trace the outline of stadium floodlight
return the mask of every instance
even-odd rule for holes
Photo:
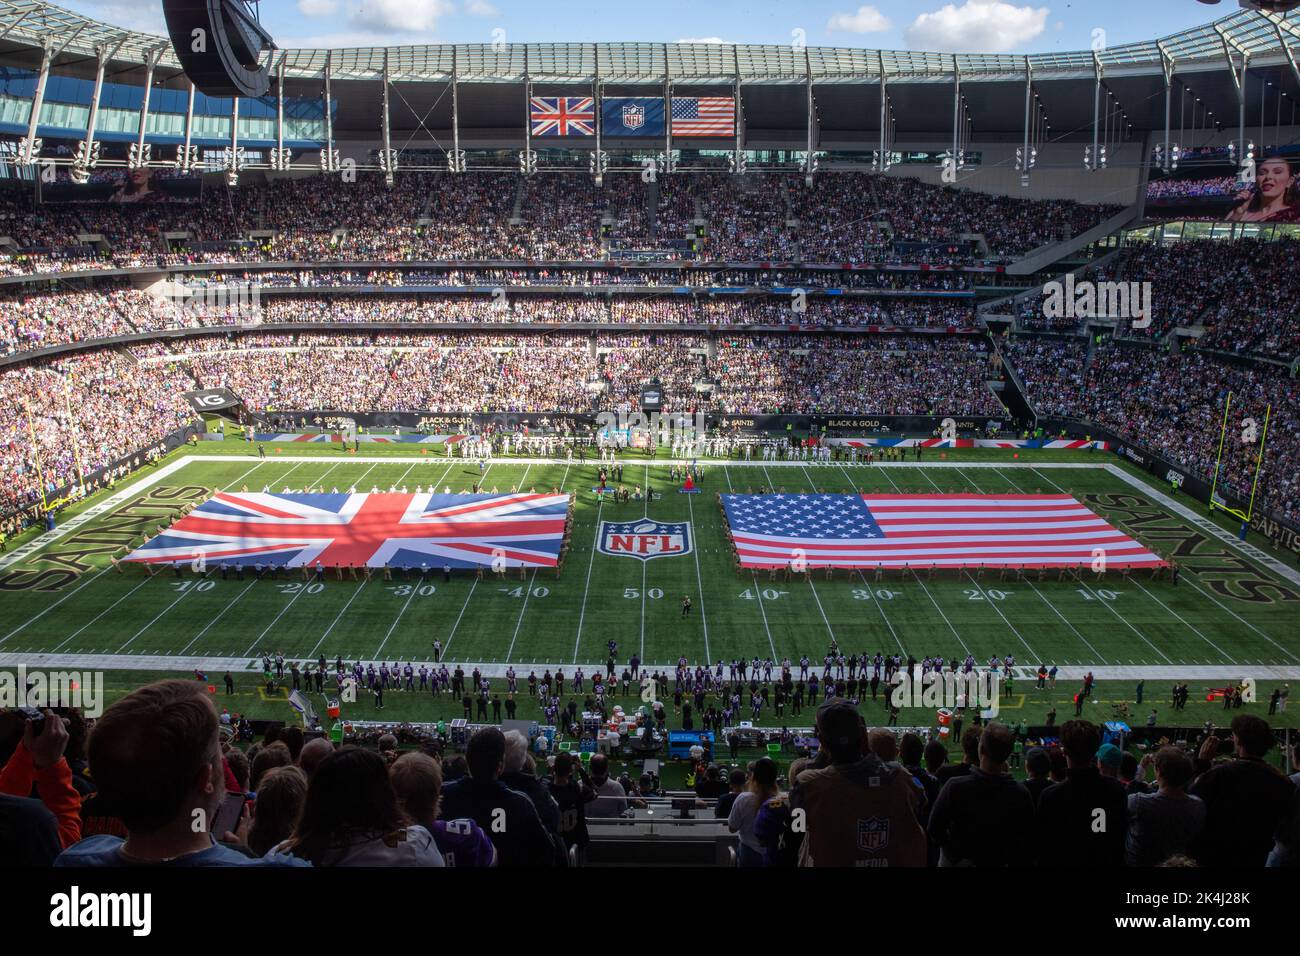
[[[151,161],[151,143],[142,143],[129,143],[128,154],[128,169],[139,169],[149,166]]]

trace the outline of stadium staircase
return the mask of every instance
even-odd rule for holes
[[[648,188],[645,191],[645,213],[647,238],[652,249],[656,244],[658,239],[658,219],[659,183],[656,177],[647,184]]]
[[[1018,260],[1008,265],[1006,271],[1007,275],[1032,275],[1078,253],[1090,245],[1139,220],[1142,213],[1142,203],[1134,203],[1090,229],[1069,239],[1048,243],[1034,249]]]
[[[1045,285],[1050,282],[1064,282],[1067,275],[1074,275],[1076,280],[1083,278],[1086,274],[1108,264],[1118,257],[1120,250],[1114,250],[1075,268],[1058,274],[1050,274],[1048,278],[1030,288],[1012,295],[982,303],[977,306],[977,315],[986,324],[989,319],[1011,322],[1015,331],[1027,331],[1022,327],[1021,314],[1026,303],[1043,298]]]
[[[523,225],[522,211],[527,180],[523,175],[515,177],[515,194],[509,219],[508,226],[515,227]]]

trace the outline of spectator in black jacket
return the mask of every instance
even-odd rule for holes
[[[544,867],[553,865],[554,857],[552,841],[533,804],[526,795],[510,789],[499,779],[504,769],[505,739],[499,728],[490,727],[477,731],[470,739],[466,754],[470,776],[444,785],[441,812],[445,818],[471,817],[489,836],[498,850],[498,865],[502,867]]]
[[[1047,751],[1041,747],[1034,747],[1029,750],[1025,756],[1025,766],[1027,778],[1024,784],[1033,799],[1036,807],[1044,790],[1054,784],[1050,776],[1051,770],[1051,759]]]
[[[543,825],[551,836],[557,855],[557,860],[562,866],[567,857],[567,849],[561,836],[560,808],[547,789],[535,774],[535,765],[529,753],[527,737],[517,729],[505,733],[506,750],[504,760],[504,771],[499,779],[508,787],[527,796],[533,804]]]
[[[980,728],[972,726],[967,728],[961,735],[960,741],[964,756],[963,761],[957,764],[947,764],[939,768],[935,775],[941,787],[951,779],[969,774],[973,766],[979,766],[979,747],[981,736]]]
[[[1065,780],[1044,790],[1038,802],[1039,859],[1040,865],[1063,867],[1116,867],[1123,866],[1127,825],[1127,796],[1124,786],[1117,779],[1102,776],[1097,766],[1097,755],[1101,742],[1100,728],[1088,721],[1070,720],[1061,726],[1061,743],[1068,765]]]
[[[719,798],[714,810],[714,817],[723,820],[728,819],[732,805],[739,794],[744,792],[748,779],[745,771],[740,769],[733,769],[728,776],[729,792]]]
[[[546,781],[549,792],[560,809],[561,833],[567,847],[576,849],[581,855],[590,842],[585,813],[586,805],[596,799],[597,795],[586,772],[580,763],[570,753],[559,753],[555,757],[553,776]]]
[[[981,867],[1028,866],[1033,858],[1034,804],[1028,790],[1007,774],[1006,762],[1013,749],[1014,739],[1009,729],[1000,723],[989,723],[984,729],[978,745],[979,762],[968,774],[952,778],[941,790],[929,818],[930,840],[940,847],[939,866],[973,865]]]
[[[1275,833],[1289,810],[1295,787],[1288,778],[1262,760],[1274,743],[1272,732],[1265,721],[1253,715],[1239,714],[1231,722],[1234,758],[1214,765],[1210,765],[1222,742],[1212,734],[1203,742],[1197,761],[1198,777],[1188,791],[1203,800],[1207,807],[1206,825],[1192,845],[1192,854],[1203,867],[1261,867],[1273,848]]]

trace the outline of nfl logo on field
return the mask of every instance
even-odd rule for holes
[[[689,522],[673,523],[658,522],[652,519],[624,523],[604,521],[601,525],[598,550],[606,555],[631,557],[646,561],[654,558],[690,554],[692,545]]]
[[[622,117],[623,125],[629,129],[639,129],[644,125],[645,119],[645,108],[635,104],[623,105],[622,112]]]
[[[884,849],[888,844],[890,823],[887,819],[872,818],[858,821],[857,832],[858,849],[874,852]]]

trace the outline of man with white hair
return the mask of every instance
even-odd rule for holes
[[[528,738],[520,730],[510,730],[504,734],[505,740],[504,768],[500,780],[508,787],[525,795],[533,804],[543,825],[555,843],[560,856],[564,855],[564,845],[560,832],[560,811],[557,803],[536,775],[535,763],[530,755]]]

